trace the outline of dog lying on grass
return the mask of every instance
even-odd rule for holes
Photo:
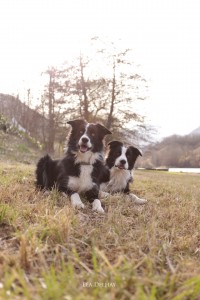
[[[109,170],[109,173],[104,173],[105,178],[101,178],[100,193],[100,197],[104,197],[109,195],[107,193],[113,194],[114,193],[123,193],[127,195],[129,199],[133,200],[135,204],[145,204],[147,201],[144,199],[139,198],[135,195],[131,193],[129,186],[132,181],[133,183],[133,170],[135,162],[139,155],[142,156],[141,152],[136,148],[132,146],[125,147],[123,143],[119,141],[113,141],[108,144],[109,148],[105,162],[106,166]]]
[[[108,172],[107,168],[105,168],[103,157],[103,140],[106,135],[112,133],[102,125],[89,123],[83,120],[75,120],[67,122],[72,126],[72,129],[69,138],[68,145],[65,157],[60,160],[52,160],[50,156],[48,155],[40,159],[37,165],[36,172],[36,185],[39,189],[50,190],[54,187],[57,187],[58,191],[62,192],[71,198],[72,207],[84,208],[84,205],[81,200],[80,195],[82,193],[91,204],[92,202],[92,209],[103,214],[104,211],[101,205],[99,198],[100,177],[104,177],[104,172]]]

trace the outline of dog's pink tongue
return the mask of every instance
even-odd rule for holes
[[[83,153],[85,153],[88,149],[88,147],[84,145],[81,145],[80,147],[80,151]]]
[[[125,169],[124,166],[120,166],[122,165],[118,166],[119,169]]]

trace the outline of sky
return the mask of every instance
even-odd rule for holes
[[[163,137],[173,134],[185,135],[200,126],[199,110],[200,106],[200,1],[194,0],[66,0],[0,0],[0,93],[19,94],[21,99],[25,98],[27,89],[30,88],[34,96],[42,90],[43,80],[42,72],[46,70],[48,66],[59,64],[68,59],[80,51],[90,37],[95,36],[105,36],[111,40],[121,38],[125,46],[133,49],[135,62],[141,65],[142,71],[148,81],[149,87],[148,99],[138,104],[138,108],[142,115],[146,116],[148,123],[156,127],[158,137]]]

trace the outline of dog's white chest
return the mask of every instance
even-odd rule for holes
[[[111,170],[110,177],[110,181],[106,184],[102,184],[100,188],[102,190],[106,192],[117,192],[121,191],[126,188],[128,181],[131,179],[132,175],[130,171],[128,170],[120,170],[114,167]]]
[[[80,167],[80,173],[79,177],[71,176],[69,176],[68,185],[69,188],[74,191],[79,193],[84,192],[91,189],[93,186],[92,178],[91,175],[93,168],[93,166],[91,165],[84,165]]]

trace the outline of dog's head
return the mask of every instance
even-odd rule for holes
[[[136,148],[132,146],[126,147],[125,147],[123,143],[118,141],[113,141],[109,143],[108,144],[108,148],[109,146],[108,153],[106,160],[106,163],[110,169],[113,167],[115,167],[122,170],[132,170],[136,161],[136,160],[139,155],[142,156],[141,152]]]
[[[106,134],[111,134],[111,132],[101,124],[98,124],[88,123],[84,120],[75,120],[67,122],[72,126],[72,130],[69,139],[68,147],[69,145],[70,150],[77,152],[85,153],[89,151],[94,152],[99,152],[103,150],[103,140]]]

